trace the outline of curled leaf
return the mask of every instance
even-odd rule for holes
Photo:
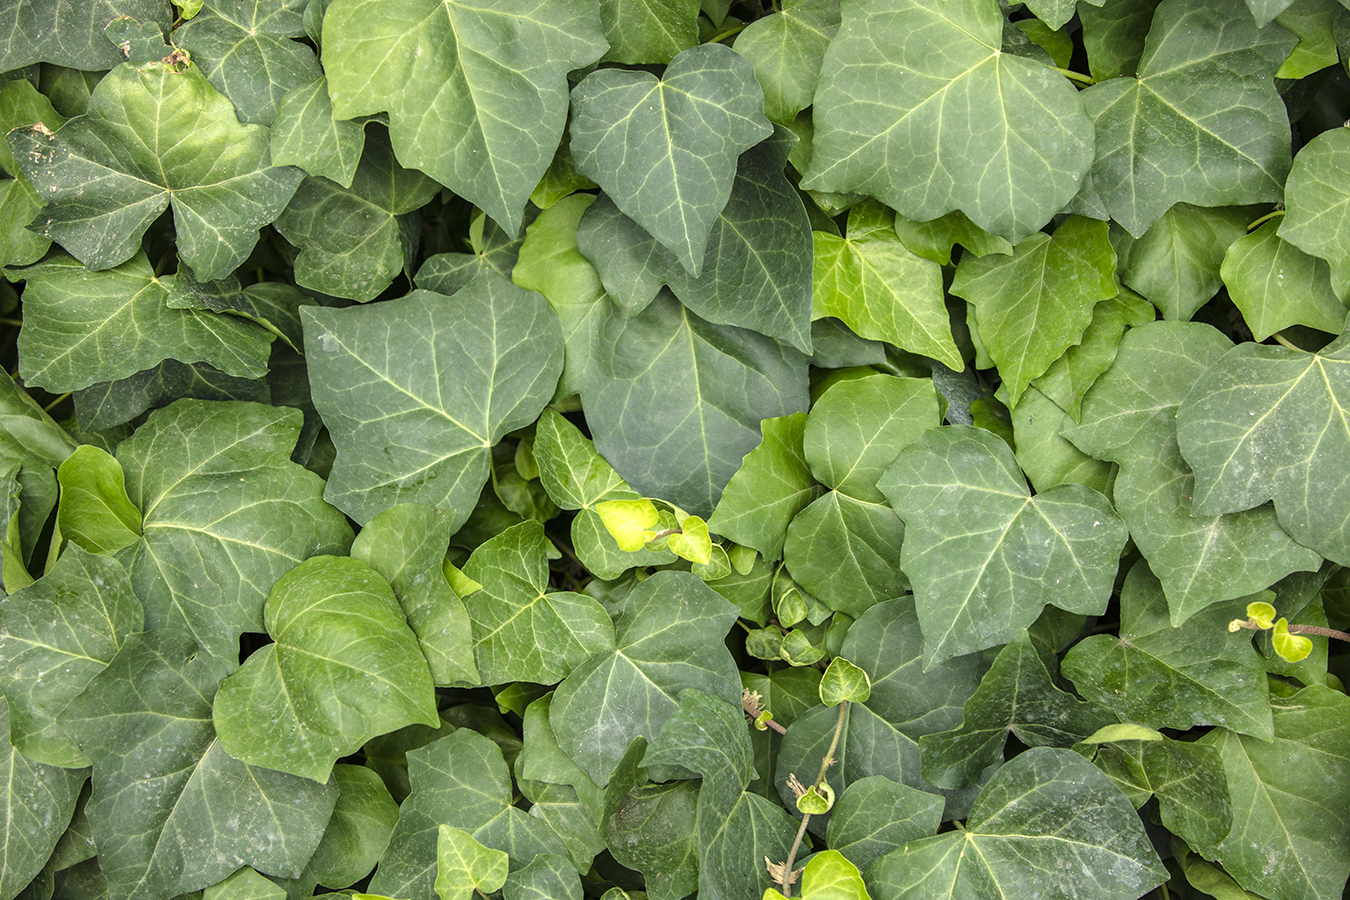
[[[1293,635],[1289,633],[1287,619],[1282,617],[1274,625],[1274,631],[1272,641],[1275,650],[1281,657],[1290,662],[1299,662],[1308,656],[1312,649],[1312,643],[1309,638],[1299,635]]]

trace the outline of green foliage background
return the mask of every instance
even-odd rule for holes
[[[0,759],[0,898],[299,898],[331,890],[397,898],[763,898],[783,888],[802,898],[1340,898],[1350,876],[1350,656],[1320,635],[1296,663],[1275,654],[1269,634],[1228,628],[1259,600],[1296,626],[1350,626],[1350,100],[1350,2],[1340,0],[397,0],[0,0],[0,360]]]

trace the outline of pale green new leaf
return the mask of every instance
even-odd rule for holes
[[[290,39],[305,36],[302,14],[308,0],[207,0],[201,12],[174,32],[173,43],[191,53],[194,62],[201,66],[209,81],[234,104],[241,122],[264,125],[272,125],[280,99],[290,90],[321,77],[321,70],[312,50],[308,46]]]
[[[1273,499],[1280,526],[1301,544],[1340,564],[1350,564],[1350,487],[1342,475],[1350,448],[1350,338],[1344,335],[1317,354],[1249,343],[1234,347],[1203,374],[1177,410],[1178,445],[1195,473],[1194,514],[1209,515],[1245,510]]]
[[[6,663],[0,673],[0,686],[9,702],[8,731],[2,736],[29,759],[44,765],[78,768],[90,763],[74,742],[57,724],[56,716],[114,656],[128,634],[143,630],[144,614],[124,568],[113,559],[88,553],[77,546],[68,548],[44,577],[22,590],[13,590],[0,606],[0,656]]]
[[[1155,15],[1136,78],[1112,79],[1090,87],[1081,96],[1097,128],[1096,158],[1091,171],[1095,186],[1111,217],[1138,238],[1170,207],[1177,202],[1213,207],[1280,199],[1290,160],[1288,115],[1272,79],[1296,40],[1280,27],[1260,29],[1248,17],[1236,14],[1228,0],[1163,0]]]
[[[57,3],[34,3],[27,0],[5,0],[0,7],[0,71],[6,72],[41,61],[91,70],[109,69],[123,60],[120,53],[104,36],[104,28],[111,20],[124,15],[140,21],[154,21],[165,29],[173,20],[173,7],[165,0],[79,0]]]
[[[141,514],[130,501],[126,493],[123,471],[117,460],[105,451],[92,445],[82,445],[58,468],[58,481],[61,487],[61,497],[58,508],[57,522],[62,538],[92,553],[111,554],[139,540],[141,535]]]
[[[531,518],[504,531],[479,546],[464,567],[464,574],[482,585],[482,589],[467,596],[464,601],[472,623],[475,654],[482,680],[489,685],[521,680],[545,685],[559,682],[592,656],[610,652],[614,646],[614,627],[600,602],[576,592],[548,592],[549,574],[548,559],[560,555],[545,536],[543,525]]]
[[[1333,289],[1338,296],[1344,296],[1350,289],[1350,188],[1343,176],[1350,163],[1350,131],[1334,128],[1319,135],[1300,151],[1295,165],[1290,169],[1284,195],[1287,213],[1279,227],[1279,236],[1309,254],[1327,260],[1330,265]]]
[[[888,0],[872,3],[844,2],[841,28],[826,53],[814,104],[816,133],[811,164],[804,174],[803,188],[838,192],[861,191],[879,199],[908,218],[925,221],[959,209],[983,229],[1018,243],[1041,227],[1073,198],[1093,159],[1093,129],[1080,97],[1067,80],[1042,64],[1002,51],[1003,14],[995,0],[966,0],[937,7],[922,0]]]
[[[794,516],[788,528],[783,548],[784,562],[793,578],[830,608],[854,617],[859,616],[876,603],[899,596],[910,584],[900,565],[900,551],[905,535],[904,525],[884,500],[870,501],[860,500],[839,491],[829,491]]]
[[[981,340],[998,367],[1013,407],[1028,383],[1045,373],[1052,363],[1083,338],[1097,304],[1118,294],[1114,274],[1117,257],[1109,242],[1107,223],[1072,216],[1059,226],[1052,237],[1038,232],[1017,245],[1012,256],[965,257],[958,266],[950,291],[972,303]]]
[[[953,339],[943,296],[941,270],[933,261],[914,255],[895,234],[893,213],[876,202],[864,202],[849,211],[847,236],[814,231],[813,318],[837,317],[860,337],[889,342],[906,350],[933,358],[958,371],[965,366]]]
[[[936,833],[941,822],[943,801],[941,797],[891,780],[882,776],[873,776],[854,781],[839,797],[832,811],[827,833],[828,846],[845,854],[848,860],[865,869],[876,859],[913,841],[931,836]]]
[[[311,176],[328,178],[344,187],[350,187],[363,151],[365,142],[365,123],[360,120],[335,120],[326,76],[321,75],[315,79],[292,88],[278,102],[275,116],[271,126],[270,147],[273,163],[280,166],[297,166]]]
[[[549,717],[558,742],[597,785],[605,784],[635,735],[656,735],[678,707],[676,696],[684,688],[695,688],[715,698],[738,705],[741,690],[733,660],[721,641],[707,641],[707,634],[724,634],[737,617],[737,610],[691,573],[660,572],[635,587],[615,618],[615,650],[599,653],[573,671],[556,691]]]
[[[225,753],[211,723],[211,700],[230,663],[200,651],[190,638],[173,629],[158,629],[129,636],[107,667],[61,712],[59,723],[93,762],[94,796],[85,807],[110,895],[122,898],[165,898],[213,885],[244,864],[283,877],[298,877],[316,848],[337,799],[337,788],[242,762]]]
[[[19,165],[48,205],[35,221],[33,229],[59,243],[92,269],[108,269],[131,259],[140,248],[143,233],[165,209],[172,206],[179,254],[201,281],[223,277],[244,261],[258,240],[258,228],[277,218],[304,176],[300,169],[275,167],[271,164],[269,131],[261,126],[240,124],[229,101],[214,89],[194,66],[155,61],[138,66],[126,63],[104,77],[89,99],[89,112],[68,122],[54,137],[31,129],[14,132],[8,139]]]
[[[699,44],[698,14],[699,0],[599,0],[600,19],[609,48],[600,61],[635,65],[668,63],[676,54]]]
[[[388,110],[393,147],[402,165],[421,170],[485,211],[511,235],[518,233],[526,200],[550,163],[566,123],[568,104],[566,73],[597,61],[606,48],[596,4],[582,0],[508,0],[485,5],[453,0],[416,0],[391,6],[383,0],[333,0],[323,18],[323,61],[336,118],[347,119]]]
[[[405,501],[439,506],[451,515],[453,529],[466,521],[490,472],[490,449],[505,433],[533,422],[552,395],[561,368],[563,347],[557,319],[539,295],[524,291],[492,273],[483,273],[451,299],[429,291],[417,291],[399,300],[341,310],[311,307],[302,310],[311,386],[315,404],[331,433],[338,452],[324,497],[363,524],[385,508]]]
[[[442,824],[438,830],[437,847],[437,871],[434,888],[441,900],[471,900],[476,890],[485,895],[501,889],[508,877],[508,858],[505,852],[484,847],[468,832]]]
[[[70,257],[60,253],[16,273],[27,280],[24,298],[27,315],[19,340],[20,370],[26,382],[56,392],[82,389],[99,382],[119,381],[171,358],[187,364],[204,362],[235,377],[256,378],[265,374],[273,336],[259,326],[211,311],[170,309],[165,305],[174,277],[156,278],[144,253],[140,253],[111,271],[93,272]]]
[[[334,761],[353,752],[371,738],[410,724],[434,725],[438,722],[431,674],[389,583],[366,564],[356,559],[322,556],[306,560],[275,583],[264,607],[264,625],[275,642],[255,652],[240,668],[221,683],[213,705],[213,719],[223,747],[237,759],[322,782],[328,780]]]
[[[1076,753],[1062,749],[1036,748],[1019,755],[996,772],[977,798],[963,829],[914,842],[881,858],[868,869],[868,884],[884,900],[973,900],[993,896],[1016,896],[1043,893],[1073,900],[1135,900],[1168,878],[1133,807],[1105,775]]]
[[[422,173],[401,167],[382,134],[367,141],[349,189],[320,176],[305,179],[273,226],[300,251],[295,261],[294,276],[298,285],[326,294],[365,302],[376,298],[407,266],[417,241],[413,220],[407,216],[427,203],[441,187]]]
[[[147,627],[185,629],[197,639],[203,652],[236,665],[241,632],[262,632],[264,600],[276,580],[309,555],[346,552],[353,536],[344,517],[321,500],[322,480],[289,460],[301,425],[300,411],[257,404],[182,400],[152,414],[135,435],[119,444],[116,455],[124,470],[128,496],[142,513],[142,541],[122,552],[137,593],[145,605]]]
[[[427,660],[435,685],[477,686],[482,683],[474,658],[470,619],[464,603],[449,584],[442,569],[452,532],[449,517],[439,509],[419,504],[401,504],[378,514],[353,541],[350,556],[366,563],[389,582]]]
[[[748,61],[720,44],[705,44],[682,52],[671,61],[661,78],[638,70],[602,69],[590,74],[572,92],[571,148],[577,171],[599,184],[623,212],[670,250],[685,270],[696,278],[702,273],[708,241],[717,216],[728,203],[739,154],[773,134],[762,110],[763,96]]]
[[[1081,485],[1062,485],[1032,498],[1009,446],[990,432],[969,425],[930,429],[902,451],[878,484],[907,526],[900,564],[914,585],[917,608],[924,635],[926,669],[946,659],[1004,643],[1034,621],[1048,602],[1069,612],[1092,615],[1104,612],[1127,532],[1104,496]]]
[[[800,110],[811,107],[826,51],[840,24],[840,0],[787,0],[780,9],[749,24],[737,38],[734,49],[753,63],[756,77],[765,93],[765,114],[770,120],[789,125]]]
[[[1335,334],[1342,332],[1348,311],[1331,287],[1329,267],[1325,261],[1309,255],[1277,235],[1278,222],[1268,221],[1257,230],[1234,241],[1229,247],[1222,266],[1221,274],[1231,300],[1239,308],[1257,343],[1292,325],[1301,325]]]

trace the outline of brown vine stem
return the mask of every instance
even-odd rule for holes
[[[847,716],[848,701],[841,701],[838,719],[832,741],[822,761],[821,769],[809,790],[815,791],[824,780],[827,770],[834,761],[834,754],[837,748]],[[781,892],[785,897],[791,898],[791,878],[793,863],[802,842],[806,828],[811,817],[810,813],[803,813],[803,817],[793,843],[787,856],[781,878]]]

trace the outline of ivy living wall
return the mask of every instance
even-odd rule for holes
[[[1334,638],[1350,617],[1350,152],[1350,0],[230,0],[0,0],[0,335],[0,729],[0,900],[291,900],[329,891],[406,900],[768,900],[1339,899],[1350,874],[1350,657]]]

